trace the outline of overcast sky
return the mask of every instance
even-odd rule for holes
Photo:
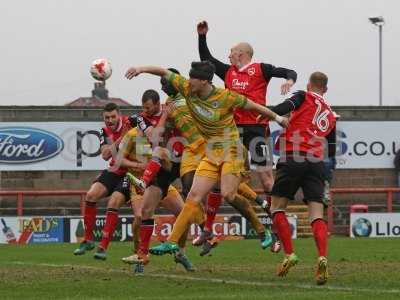
[[[179,0],[157,1],[109,0],[12,0],[0,2],[0,105],[62,105],[79,97],[90,95],[93,83],[88,71],[92,60],[102,57],[108,58],[113,66],[113,75],[106,83],[112,97],[120,97],[134,104],[139,104],[144,89],[153,88],[159,90],[159,80],[146,74],[130,82],[122,77],[130,65],[154,64],[167,67],[174,66],[187,75],[191,61],[198,60],[196,23],[202,20],[209,20],[208,44],[215,57],[228,63],[229,48],[238,42],[247,41],[253,45],[255,52],[255,60],[295,69],[298,73],[298,82],[293,89],[303,89],[311,72],[319,70],[329,74],[329,91],[326,97],[333,105],[378,105],[378,28],[369,23],[367,17],[383,15],[386,21],[383,34],[383,55],[384,105],[400,105],[400,97],[398,92],[400,61],[400,0],[290,0],[285,1],[257,0],[252,1],[220,0],[187,1]],[[279,103],[283,99],[278,92],[282,79],[273,79],[270,84],[268,94],[271,104]],[[223,85],[219,79],[214,81],[216,85]]]

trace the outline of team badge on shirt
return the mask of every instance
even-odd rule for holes
[[[249,67],[248,71],[247,71],[250,76],[254,75],[255,73],[256,72],[254,67],[250,68]]]

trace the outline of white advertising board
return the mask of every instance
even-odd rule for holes
[[[48,122],[8,123],[0,123],[0,169],[12,171],[21,170],[102,170],[108,165],[100,156],[99,141],[100,128],[104,125],[100,122]],[[400,149],[400,121],[377,122],[373,121],[344,121],[337,124],[337,168],[343,169],[366,168],[393,168],[393,161],[395,153]],[[277,139],[281,128],[271,121],[271,139]],[[278,159],[278,153],[274,153],[274,161]]]
[[[350,216],[350,236],[353,237],[400,237],[400,213],[351,213]]]

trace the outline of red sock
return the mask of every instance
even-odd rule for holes
[[[287,219],[285,212],[281,211],[278,211],[273,214],[273,224],[274,224],[278,234],[279,238],[282,243],[284,251],[286,255],[289,255],[293,253],[293,248],[291,236],[291,232],[290,225]]]
[[[146,220],[142,220],[140,227],[140,243],[139,250],[144,254],[148,254],[149,250],[149,247],[154,227],[154,219],[148,219]]]
[[[327,256],[327,235],[328,237],[327,230],[327,226],[326,222],[322,219],[315,219],[311,224],[316,245],[318,250],[319,256]]]
[[[105,250],[107,249],[116,227],[118,222],[118,210],[111,208],[107,209],[105,224],[102,233],[102,238],[99,246],[103,249]]]
[[[220,193],[209,192],[207,200],[206,219],[204,227],[205,232],[206,231],[212,231],[212,227],[217,211],[220,206],[222,199],[222,197]]]
[[[151,183],[159,171],[161,167],[161,165],[159,161],[153,159],[149,161],[143,174],[143,176],[142,178],[146,185],[147,187]]]
[[[96,216],[96,210],[97,212],[96,206],[96,202],[93,202],[85,201],[84,218],[85,231],[84,236],[84,240],[87,241],[93,241],[93,231],[95,226]]]

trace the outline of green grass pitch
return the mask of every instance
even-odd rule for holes
[[[227,241],[222,242],[209,257],[200,257],[196,248],[188,246],[188,254],[198,270],[194,273],[186,273],[181,266],[176,266],[171,256],[152,257],[151,262],[146,268],[144,276],[134,276],[132,267],[121,263],[120,258],[129,254],[132,245],[128,243],[112,243],[109,248],[107,261],[94,261],[92,251],[81,257],[72,256],[75,244],[49,244],[20,246],[0,245],[0,299],[168,299],[318,299],[323,300],[336,299],[400,299],[400,239],[355,239],[335,237],[330,239],[329,258],[330,277],[327,285],[320,287],[314,284],[314,271],[316,260],[316,252],[313,239],[299,239],[295,241],[296,252],[301,260],[299,264],[291,270],[286,279],[275,276],[276,264],[282,260],[282,254],[273,254],[268,250],[262,252],[257,240]]]

